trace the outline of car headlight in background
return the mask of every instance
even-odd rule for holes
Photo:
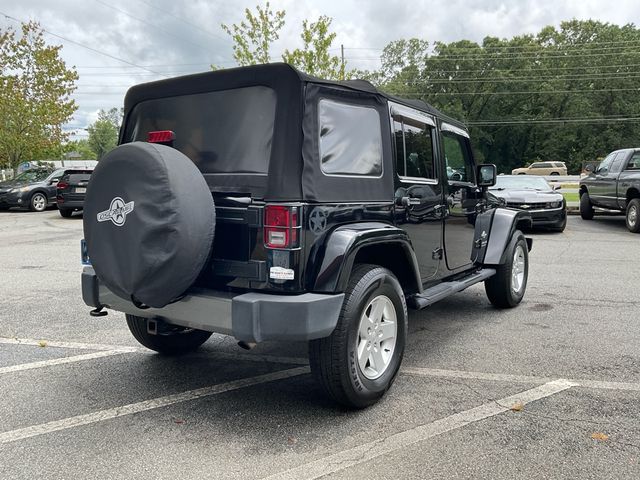
[[[554,201],[556,202],[551,202],[547,203],[547,208],[557,208],[561,207],[562,203],[562,201]]]
[[[31,188],[29,187],[19,187],[21,188],[16,188],[9,190],[9,193],[13,193],[24,192],[28,191]]]

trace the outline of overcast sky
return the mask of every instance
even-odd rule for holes
[[[0,0],[0,12],[23,21],[38,20],[47,31],[67,39],[46,35],[50,43],[64,45],[62,55],[67,64],[77,68],[80,77],[75,97],[79,108],[68,129],[82,129],[95,120],[98,109],[122,106],[124,94],[130,85],[166,77],[208,70],[208,65],[233,66],[232,43],[219,24],[239,23],[244,18],[244,8],[265,3],[257,0]],[[619,24],[640,23],[640,3],[636,0],[619,0],[615,3],[593,0],[550,0],[474,1],[452,0],[413,1],[401,0],[325,0],[321,2],[298,0],[271,0],[272,8],[286,10],[285,24],[280,39],[272,49],[273,60],[278,61],[284,49],[300,46],[299,35],[303,19],[315,20],[320,14],[333,18],[332,28],[338,34],[334,46],[338,55],[341,43],[345,48],[345,56],[350,67],[376,68],[382,48],[392,40],[415,37],[433,41],[452,41],[468,39],[480,42],[486,36],[509,37],[520,34],[538,32],[543,26],[574,18],[599,20]],[[15,22],[0,15],[0,28],[19,27]]]

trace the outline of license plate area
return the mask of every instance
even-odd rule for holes
[[[86,193],[86,187],[76,187],[75,189],[75,193],[82,193],[82,194]]]

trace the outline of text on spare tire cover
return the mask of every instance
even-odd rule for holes
[[[125,223],[127,214],[131,213],[134,209],[134,200],[127,203],[120,197],[114,197],[111,202],[108,210],[103,211],[97,214],[97,221],[99,222],[112,221],[115,226],[121,226]]]

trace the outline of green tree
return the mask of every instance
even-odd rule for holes
[[[78,78],[76,71],[67,67],[60,55],[61,46],[46,45],[42,30],[37,22],[30,22],[22,25],[20,36],[12,29],[0,31],[0,165],[16,169],[19,164],[25,161],[42,159],[46,152],[60,145],[68,136],[61,127],[70,120],[77,107],[70,96],[76,87],[75,83]]]
[[[101,109],[98,115],[98,119],[86,129],[89,133],[88,144],[91,149],[95,154],[97,160],[100,160],[103,156],[117,145],[118,134],[122,118],[122,110],[113,108],[107,111]]]
[[[92,149],[89,143],[88,139],[81,139],[67,142],[63,147],[63,154],[66,155],[70,153],[74,152],[80,155],[80,160],[96,160],[97,158],[96,152]]]
[[[270,48],[273,42],[279,38],[279,31],[284,25],[285,10],[272,12],[268,1],[263,8],[256,6],[256,14],[252,13],[247,7],[245,11],[245,19],[239,24],[233,24],[229,26],[222,24],[223,30],[231,36],[233,41],[234,58],[239,66],[243,66],[270,62]]]
[[[311,23],[307,20],[303,21],[301,37],[303,41],[303,48],[290,51],[286,49],[282,57],[283,61],[292,65],[308,74],[329,79],[341,79],[350,78],[353,72],[346,71],[345,63],[342,62],[340,57],[329,53],[331,47],[336,36],[336,33],[329,30],[332,19],[326,16],[321,16],[316,22]]]

